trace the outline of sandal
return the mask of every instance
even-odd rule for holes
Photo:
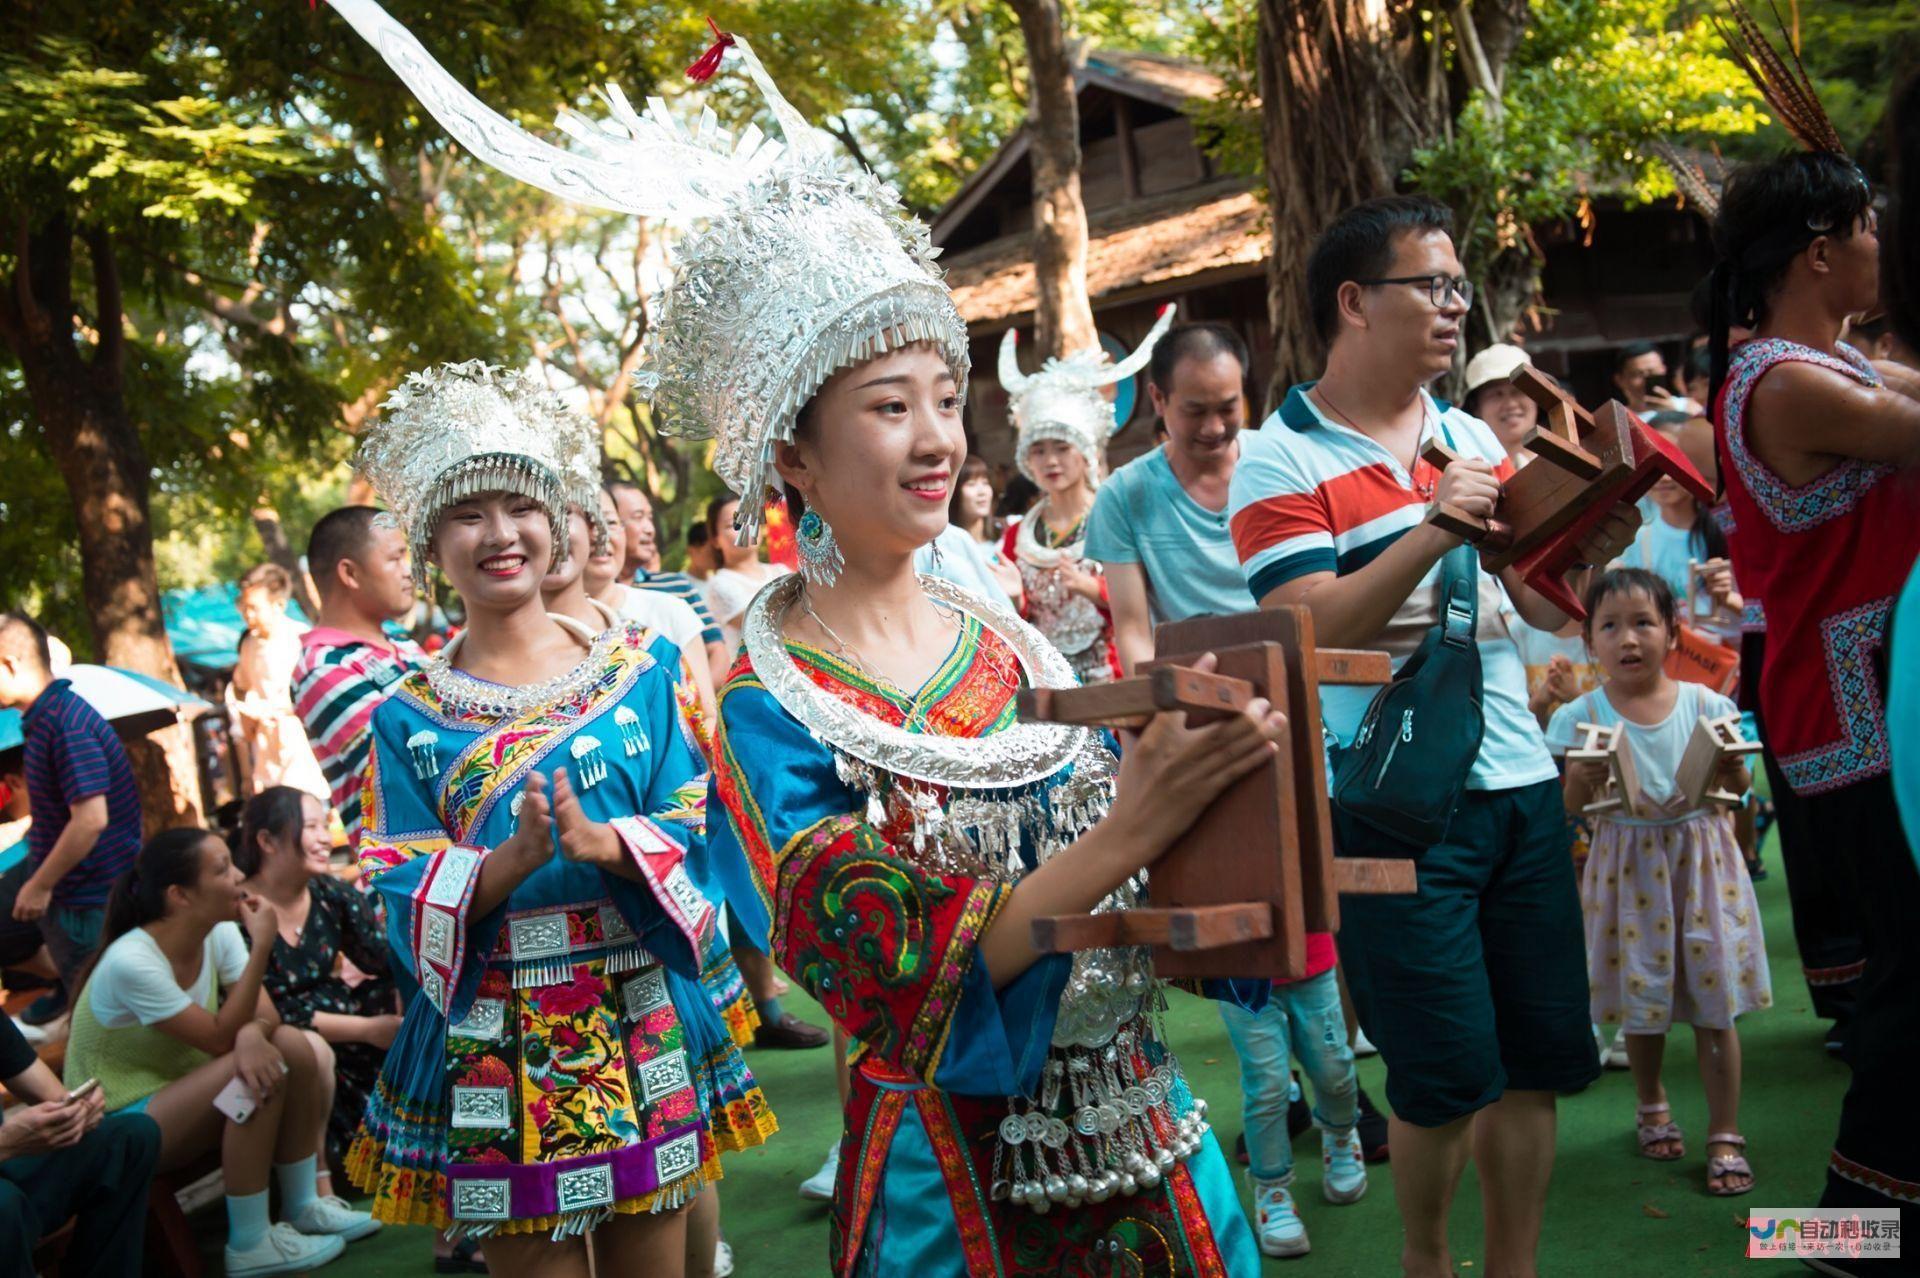
[[[1671,1118],[1671,1110],[1668,1101],[1647,1105],[1641,1105],[1636,1108],[1637,1127],[1636,1134],[1642,1156],[1657,1161],[1677,1161],[1685,1155],[1682,1130]],[[1670,1142],[1678,1147],[1666,1153],[1653,1152],[1653,1145]],[[1663,1113],[1668,1116],[1665,1122],[1653,1123],[1648,1121],[1650,1116]]]
[[[1748,1160],[1740,1153],[1726,1155],[1710,1155],[1708,1159],[1708,1192],[1714,1196],[1728,1197],[1741,1195],[1752,1191],[1755,1178]],[[1742,1151],[1747,1145],[1747,1140],[1736,1132],[1711,1133],[1706,1140],[1710,1149],[1715,1144],[1730,1145]],[[1744,1175],[1747,1183],[1732,1187],[1714,1184],[1729,1175]]]

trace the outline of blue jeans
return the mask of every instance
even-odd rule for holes
[[[1332,969],[1302,981],[1274,987],[1263,1010],[1252,1013],[1230,1003],[1220,1003],[1222,1017],[1239,1060],[1243,1095],[1243,1114],[1252,1175],[1259,1180],[1290,1181],[1293,1169],[1293,1155],[1287,1125],[1290,1084],[1290,1057],[1297,1059],[1313,1091],[1315,1124],[1339,1136],[1351,1131],[1357,1120],[1357,1078],[1340,999],[1336,973]]]

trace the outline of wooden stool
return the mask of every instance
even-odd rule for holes
[[[1089,688],[1035,691],[1021,696],[1021,717],[1094,726],[1137,727],[1157,711],[1186,710],[1190,725],[1219,720],[1263,696],[1288,718],[1288,737],[1272,763],[1231,786],[1148,871],[1151,906],[1131,910],[1040,918],[1032,922],[1035,947],[1053,953],[1140,943],[1154,947],[1155,972],[1166,978],[1257,976],[1296,980],[1306,973],[1305,933],[1337,930],[1339,892],[1413,892],[1415,883],[1412,861],[1334,857],[1318,691],[1321,684],[1380,684],[1392,677],[1386,653],[1316,649],[1310,613],[1301,606],[1164,624],[1156,630],[1156,658],[1134,678]],[[1219,663],[1211,674],[1188,668],[1210,651]]]
[[[1699,717],[1681,759],[1676,776],[1676,786],[1691,811],[1710,804],[1735,809],[1745,806],[1745,797],[1718,787],[1717,777],[1727,758],[1759,753],[1764,747],[1741,736],[1741,716],[1734,714],[1715,719],[1705,715]]]
[[[1583,722],[1576,725],[1576,730],[1582,734],[1582,745],[1568,751],[1566,757],[1570,761],[1603,761],[1609,768],[1610,776],[1606,786],[1597,797],[1583,807],[1583,812],[1589,816],[1613,811],[1632,818],[1642,815],[1637,775],[1629,742],[1622,725],[1609,727]]]
[[[1540,407],[1542,420],[1522,443],[1537,459],[1503,484],[1493,517],[1484,521],[1448,504],[1437,502],[1427,521],[1480,547],[1483,566],[1492,573],[1513,566],[1530,585],[1572,618],[1585,618],[1585,608],[1564,583],[1564,574],[1583,558],[1579,547],[1616,508],[1634,504],[1662,475],[1672,477],[1704,504],[1713,504],[1714,492],[1678,447],[1617,401],[1608,401],[1591,414],[1532,367],[1521,366],[1510,380]],[[1461,458],[1439,442],[1430,440],[1420,455],[1439,471]]]

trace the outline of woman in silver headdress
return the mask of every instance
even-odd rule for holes
[[[562,120],[583,147],[567,152],[532,139],[473,100],[369,0],[329,0],[369,37],[440,121],[480,158],[566,199],[701,224],[678,245],[675,276],[652,329],[645,380],[664,431],[715,440],[714,467],[740,500],[739,536],[752,540],[769,489],[797,504],[800,571],[765,586],[746,611],[742,653],[722,694],[714,780],[727,819],[713,824],[706,865],[753,942],[778,958],[859,1044],[833,1210],[836,1273],[939,1275],[1141,1270],[1171,1275],[1255,1275],[1260,1261],[1222,1156],[1159,1028],[1162,993],[1143,948],[1042,956],[1030,944],[1033,917],[1123,907],[1135,901],[1138,877],[1230,782],[1271,759],[1282,724],[1265,706],[1197,731],[1162,715],[1116,761],[1109,741],[1086,729],[1016,721],[1018,690],[1075,683],[1065,659],[1021,618],[912,570],[915,551],[945,528],[951,484],[966,451],[959,413],[968,369],[965,329],[935,268],[926,228],[783,99],[743,40],[737,50],[784,134],[777,148],[752,131],[737,140],[708,118],[691,134],[655,107],[641,117],[611,90],[612,124]],[[1258,1006],[1262,983],[1222,992]]]
[[[999,377],[1009,396],[1016,433],[1015,460],[1020,472],[1042,490],[1042,496],[1022,518],[1011,521],[1003,537],[1002,552],[1019,570],[1024,588],[1023,613],[1067,658],[1082,683],[1106,682],[1121,675],[1105,578],[1098,564],[1084,557],[1084,542],[1094,495],[1104,473],[1105,445],[1114,428],[1113,405],[1103,391],[1144,369],[1157,342],[1172,324],[1174,310],[1167,306],[1139,348],[1119,364],[1112,364],[1099,346],[1062,359],[1050,359],[1037,373],[1022,373],[1017,360],[1017,329],[1008,329],[999,351]]]
[[[718,1152],[761,1142],[773,1121],[700,977],[716,918],[684,866],[703,841],[707,765],[676,712],[673,664],[649,651],[645,631],[586,625],[545,608],[542,575],[589,547],[552,396],[527,380],[474,362],[411,376],[393,396],[362,445],[361,466],[407,530],[418,574],[435,564],[462,597],[467,627],[437,660],[397,684],[372,718],[360,868],[385,901],[392,950],[418,984],[348,1157],[348,1171],[383,1221],[430,1224],[485,1238],[488,1263],[497,1274],[586,1275],[585,1235],[654,1273],[680,1271],[687,1205],[718,1173]],[[566,536],[570,518],[582,524],[577,546]]]

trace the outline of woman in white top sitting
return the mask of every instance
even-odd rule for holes
[[[739,504],[736,498],[727,496],[710,503],[707,519],[710,546],[719,565],[703,584],[709,609],[723,632],[725,645],[730,654],[737,654],[741,636],[741,623],[747,606],[765,584],[785,574],[786,570],[761,560],[758,540],[747,546],[739,545],[734,523]]]
[[[229,1223],[224,1272],[234,1278],[302,1271],[335,1259],[348,1241],[376,1231],[372,1217],[318,1191],[317,1139],[332,1100],[333,1078],[320,1070],[303,1032],[283,1024],[261,986],[279,924],[273,907],[244,893],[225,841],[202,829],[175,829],[151,838],[113,890],[103,929],[102,949],[76,998],[65,1068],[69,1088],[97,1077],[111,1112],[145,1112],[162,1130],[160,1171],[183,1169],[213,1150],[220,1151]],[[271,1224],[268,1213],[268,1171],[271,1163],[281,1191],[283,1223]],[[253,940],[251,954],[235,918]]]

